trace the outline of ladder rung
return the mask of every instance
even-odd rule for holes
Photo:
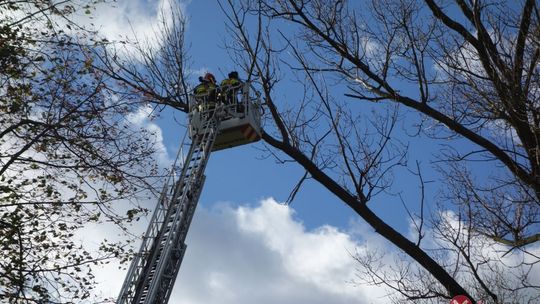
[[[162,301],[166,299],[178,270],[185,247],[183,247],[191,219],[197,200],[192,198],[198,198],[203,174],[202,170],[205,166],[217,133],[216,129],[219,123],[216,118],[212,117],[203,126],[204,130],[201,137],[193,139],[191,148],[184,165],[183,175],[176,183],[174,187],[164,187],[164,195],[160,201],[161,205],[156,208],[156,215],[145,236],[146,244],[141,249],[140,261],[132,273],[133,277],[125,279],[129,284],[120,298],[119,304],[128,304],[123,299],[132,299],[131,303],[138,303],[143,304],[148,301]]]

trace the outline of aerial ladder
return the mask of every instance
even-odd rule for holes
[[[194,212],[201,194],[205,179],[204,172],[212,152],[253,142],[259,140],[261,135],[261,106],[259,96],[249,83],[243,83],[240,87],[222,94],[230,94],[218,98],[216,105],[210,110],[207,105],[209,96],[190,96],[189,105],[189,125],[188,132],[191,142],[189,151],[184,156],[182,143],[176,159],[181,161],[180,166],[174,165],[162,191],[139,250],[132,261],[116,303],[121,304],[167,304],[169,299],[187,247],[185,241]]]

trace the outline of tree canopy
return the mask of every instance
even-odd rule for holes
[[[538,301],[539,294],[530,272],[539,261],[535,248],[539,239],[538,119],[539,55],[539,8],[536,1],[419,1],[409,0],[363,1],[287,1],[220,1],[229,19],[229,49],[252,81],[259,84],[269,111],[263,138],[271,150],[277,149],[302,166],[307,172],[298,184],[313,178],[351,208],[380,235],[402,250],[405,261],[390,270],[379,263],[380,255],[373,252],[357,256],[365,283],[386,286],[395,292],[395,301],[407,300],[437,303],[460,294],[493,303]],[[410,168],[420,184],[417,202],[404,202],[416,235],[413,239],[374,211],[375,203],[401,191],[393,176],[403,166]],[[425,165],[407,164],[410,158],[431,161],[430,170],[439,171],[440,190],[437,196],[425,197],[427,182],[422,178]],[[436,158],[410,154],[409,143],[419,139],[429,140],[441,147]],[[285,82],[291,82],[300,96],[280,92]],[[510,255],[519,262],[510,266],[505,259]],[[369,114],[358,109],[370,109]],[[370,104],[360,107],[359,102]]]
[[[120,84],[93,67],[96,56],[94,49],[109,43],[73,19],[76,14],[92,14],[96,5],[104,1],[10,1],[0,1],[0,126],[0,275],[0,301],[14,303],[73,303],[88,298],[94,285],[92,265],[115,259],[127,260],[128,241],[116,242],[104,240],[95,248],[90,249],[80,234],[85,225],[107,221],[116,223],[121,230],[144,209],[134,198],[144,198],[157,173],[154,158],[153,135],[147,130],[131,123],[128,118],[144,104],[134,95],[121,94],[116,88]]]

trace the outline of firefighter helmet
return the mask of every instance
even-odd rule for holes
[[[204,77],[204,81],[205,80],[214,84],[216,83],[216,80],[213,74],[210,73],[206,73]]]

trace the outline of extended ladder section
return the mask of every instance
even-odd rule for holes
[[[206,166],[215,141],[220,121],[214,111],[202,127],[204,131],[193,137],[191,146],[184,163],[180,178],[171,185],[165,185],[157,206],[143,240],[139,253],[134,257],[118,299],[117,304],[167,303],[169,298],[186,249],[185,240],[205,179],[204,172]]]
[[[138,254],[134,257],[116,303],[121,304],[167,304],[186,249],[185,241],[192,218],[202,190],[205,178],[204,174],[211,152],[254,142],[261,138],[261,108],[259,95],[251,96],[250,83],[245,83],[240,86],[214,94],[191,96],[189,103],[189,136],[191,140],[190,150],[183,160],[182,169],[177,180],[175,178],[176,166],[174,166],[161,194],[156,208],[144,237]]]

